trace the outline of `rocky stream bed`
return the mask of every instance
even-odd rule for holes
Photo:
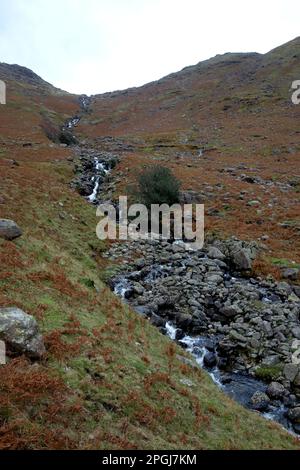
[[[182,242],[152,241],[138,241],[112,245],[106,256],[114,260],[122,260],[121,273],[109,280],[111,288],[140,314],[148,317],[150,322],[194,355],[199,365],[207,369],[213,379],[225,392],[245,406],[264,413],[267,418],[274,419],[295,432],[300,433],[300,370],[298,353],[300,345],[300,310],[299,287],[287,283],[249,277],[251,265],[256,253],[255,243],[250,244],[234,239],[217,241],[201,250],[189,251]]]

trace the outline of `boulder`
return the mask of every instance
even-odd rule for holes
[[[10,241],[19,237],[22,235],[22,231],[19,227],[14,221],[7,219],[0,219],[0,237]]]
[[[256,391],[251,398],[251,404],[252,408],[258,411],[266,411],[268,407],[270,402],[270,399],[265,392]]]
[[[291,382],[293,382],[295,379],[299,369],[297,365],[292,363],[288,363],[290,364],[285,364],[283,371],[283,374],[286,379]]]
[[[282,398],[285,392],[285,389],[282,384],[281,384],[277,382],[271,382],[269,386],[268,387],[266,392],[269,397],[274,399],[278,399]]]
[[[221,260],[221,261],[225,260],[226,257],[217,247],[211,246],[208,251],[208,257],[212,259]]]
[[[45,352],[45,348],[42,336],[39,333],[37,322],[31,315],[29,315],[17,307],[13,307],[9,308],[0,308],[0,339],[6,343],[8,349],[14,352],[27,355],[29,357],[36,359],[41,358]]]
[[[221,306],[220,313],[223,315],[228,318],[232,318],[243,313],[239,306],[235,305],[224,305],[222,308]]]
[[[217,362],[217,358],[215,354],[213,352],[209,352],[205,354],[203,361],[205,366],[211,368],[215,366],[216,366]]]
[[[249,250],[243,248],[233,253],[233,262],[236,269],[240,271],[249,270],[252,268],[252,261],[250,255]]]
[[[290,409],[287,414],[288,417],[290,421],[292,421],[294,423],[300,424],[300,407],[296,407],[291,409]]]
[[[283,278],[291,280],[297,280],[300,272],[300,270],[296,268],[288,268],[284,270],[283,270],[282,274]]]
[[[296,326],[297,327],[293,327],[291,331],[294,338],[300,339],[300,327]]]
[[[157,327],[160,327],[165,326],[165,320],[163,319],[159,316],[154,313],[151,316],[150,320],[151,324]]]

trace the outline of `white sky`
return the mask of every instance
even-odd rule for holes
[[[229,52],[254,51],[263,53],[300,35],[300,0],[294,0],[104,0],[0,0],[0,62],[17,63],[28,67],[56,86],[71,92],[93,94],[141,85],[220,53]]]

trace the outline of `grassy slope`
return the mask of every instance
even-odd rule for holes
[[[67,187],[72,174],[71,165],[62,157],[61,162],[44,162],[20,161],[20,166],[7,171],[5,193],[8,202],[1,208],[1,215],[17,220],[24,230],[24,236],[15,242],[1,242],[1,305],[17,305],[37,318],[47,341],[48,355],[42,364],[32,364],[24,359],[15,359],[0,369],[1,381],[0,417],[2,426],[0,434],[0,448],[20,448],[157,448],[174,449],[179,448],[297,448],[299,444],[278,427],[245,410],[220,393],[207,374],[196,368],[184,365],[176,356],[185,354],[145,320],[123,306],[101,282],[101,244],[94,235],[96,218],[94,209]],[[192,388],[182,384],[181,380],[188,378],[193,384]],[[93,280],[96,288],[87,286],[87,280]]]
[[[35,316],[46,339],[47,355],[43,362],[34,364],[24,358],[15,358],[0,369],[0,449],[42,449],[46,448],[117,449],[139,448],[144,449],[248,449],[265,448],[298,449],[300,444],[278,426],[244,409],[219,392],[207,374],[196,367],[185,364],[177,357],[187,355],[161,334],[144,319],[128,309],[102,283],[101,278],[105,265],[100,252],[105,248],[95,235],[95,209],[69,188],[69,183],[72,177],[72,164],[69,160],[70,151],[59,147],[49,147],[36,125],[36,115],[26,121],[26,128],[15,129],[15,140],[7,142],[7,135],[19,113],[8,105],[9,120],[5,120],[4,108],[0,108],[2,145],[0,154],[1,196],[0,216],[15,219],[25,232],[16,242],[0,242],[0,306],[16,305]],[[23,138],[29,139],[29,130],[40,143],[28,149],[20,144]],[[191,387],[181,382],[189,378]],[[20,165],[14,165],[9,159],[15,159]]]

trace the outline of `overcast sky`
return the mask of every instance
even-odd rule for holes
[[[56,86],[71,92],[92,94],[141,85],[220,53],[240,51],[254,51],[263,53],[300,35],[300,0],[252,0],[248,1],[234,0],[12,0],[0,0],[0,62],[17,63],[28,67]]]

